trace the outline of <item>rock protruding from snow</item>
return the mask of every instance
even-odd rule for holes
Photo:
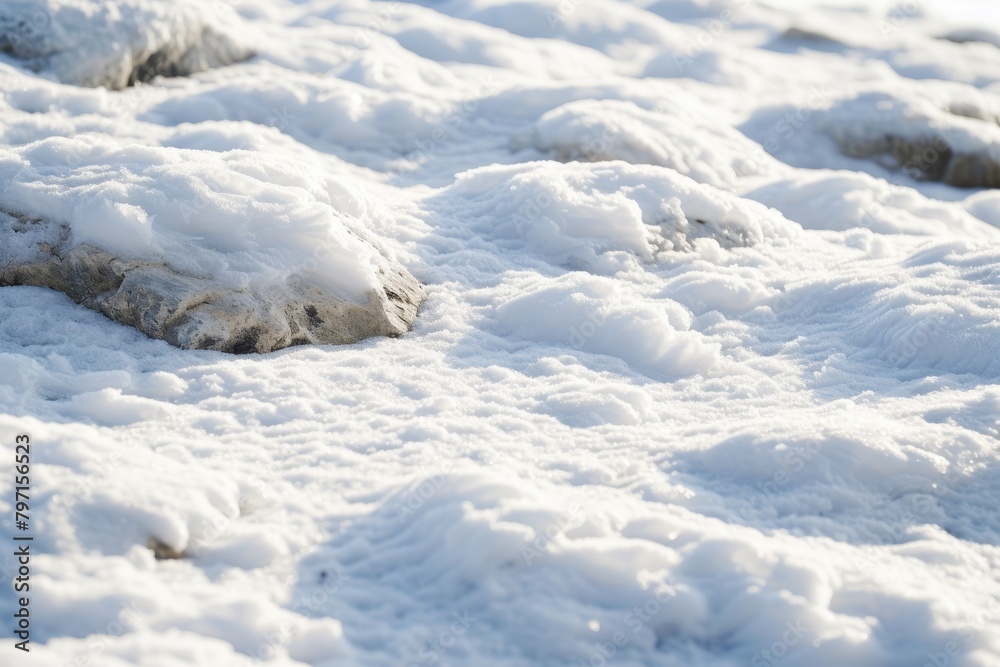
[[[349,343],[373,336],[398,336],[410,329],[423,295],[420,284],[370,236],[360,222],[334,210],[325,185],[290,165],[269,165],[284,172],[281,186],[267,179],[269,166],[257,154],[238,152],[221,155],[196,151],[109,146],[106,142],[87,144],[79,140],[51,139],[0,157],[0,182],[6,182],[0,213],[0,285],[31,285],[53,288],[115,320],[183,348],[210,349],[235,353],[266,352],[302,343]],[[77,167],[58,165],[70,155]]]
[[[62,83],[91,87],[102,86],[116,90],[160,76],[183,76],[247,59],[253,52],[223,27],[210,10],[212,3],[196,3],[185,0],[158,2],[154,0],[128,0],[113,3],[102,0],[13,0],[0,6],[0,50],[26,60],[29,67],[36,70],[50,69]]]
[[[409,330],[421,299],[421,288],[409,274],[399,269],[383,274],[384,286],[369,293],[368,303],[353,303],[309,285],[294,283],[263,292],[220,288],[210,280],[178,272],[168,266],[123,259],[98,248],[82,244],[62,254],[61,249],[48,246],[39,262],[13,263],[0,272],[0,285],[29,285],[53,288],[117,321],[182,348],[209,349],[233,353],[267,352],[298,344],[313,343],[345,344],[376,336],[398,336]]]
[[[843,153],[852,157],[877,159],[886,166],[902,168],[916,179],[938,181],[958,187],[1000,187],[1000,129],[995,111],[987,108],[976,98],[949,99],[937,107],[933,101],[905,100],[886,93],[867,93],[839,103],[831,111],[824,129],[836,142]]]

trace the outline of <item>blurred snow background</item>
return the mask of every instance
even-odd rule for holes
[[[994,189],[954,187],[939,165],[973,164],[959,176],[989,179],[1000,141],[1000,25],[977,16],[975,42],[940,39],[954,27],[906,2],[888,15],[872,2],[853,12],[796,6],[792,13],[741,0],[575,0],[406,2],[241,0],[198,7],[215,30],[253,47],[252,59],[113,91],[64,83],[52,64],[0,57],[0,209],[63,218],[81,238],[191,262],[187,247],[221,252],[217,273],[229,281],[252,278],[222,250],[258,245],[284,269],[307,262],[321,212],[342,214],[375,235],[426,285],[428,296],[412,334],[342,347],[299,347],[257,357],[179,351],[40,288],[0,288],[0,434],[31,433],[34,443],[33,653],[10,664],[186,665],[789,666],[990,667],[1000,662],[1000,200]],[[179,4],[132,0],[143,22],[121,17],[121,40],[80,66],[122,68],[168,35]],[[313,268],[337,286],[364,284],[346,262]],[[210,171],[249,185],[234,193],[201,176]],[[922,142],[917,170],[899,148]],[[0,512],[9,517],[11,492],[4,486]],[[13,559],[3,556],[0,575],[8,583]]]
[[[909,2],[898,2],[894,0],[870,0],[866,2],[861,0],[764,0],[765,5],[787,9],[846,8],[856,9],[867,8],[883,14],[890,14],[894,10],[906,13],[915,13],[919,11],[939,20],[965,23],[980,22],[990,23],[995,27],[1000,21],[1000,8],[993,3],[980,0],[913,0]]]

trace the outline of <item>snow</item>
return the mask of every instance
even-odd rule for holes
[[[95,0],[9,0],[0,16],[0,50],[28,60],[33,69],[50,71],[60,82],[117,89],[150,79],[159,74],[182,75],[202,71],[248,58],[252,53],[214,14],[212,7],[185,0],[168,3],[129,0],[112,4]]]
[[[705,112],[696,98],[687,95],[650,111],[644,110],[630,102],[583,100],[566,104],[543,115],[536,124],[532,144],[540,151],[553,154],[557,159],[591,161],[621,160],[635,164],[647,164],[668,167],[701,182],[719,187],[733,187],[738,179],[764,170],[745,157],[755,152],[755,145],[730,127],[711,121],[713,115]],[[712,136],[713,150],[706,153],[702,137]]]
[[[7,210],[32,218],[67,221],[72,246],[89,243],[126,259],[158,260],[188,274],[210,277],[216,284],[239,287],[248,282],[271,285],[299,275],[326,289],[359,300],[377,284],[374,251],[352,234],[352,221],[335,209],[325,182],[290,160],[277,160],[247,151],[214,152],[136,145],[89,135],[72,139],[51,137],[8,152],[0,161],[0,177],[6,184],[3,204]],[[26,243],[20,253],[33,252]],[[19,258],[18,250],[12,248],[14,260]]]
[[[140,666],[520,665],[990,667],[1000,660],[1000,195],[921,178],[879,152],[843,150],[893,133],[913,139],[938,131],[969,155],[996,152],[1000,51],[992,44],[942,40],[952,30],[1000,31],[995,21],[939,18],[930,2],[832,8],[742,0],[573,0],[408,2],[244,0],[216,3],[45,3],[58,54],[0,55],[0,206],[7,226],[0,258],[30,256],[44,236],[34,218],[65,220],[71,240],[196,273],[221,286],[269,286],[302,277],[358,300],[378,278],[373,248],[397,259],[425,285],[427,297],[410,334],[340,346],[307,345],[256,356],[180,350],[39,287],[0,287],[0,438],[32,437],[32,652],[10,664]],[[181,25],[213,30],[258,55],[113,90],[81,85],[131,72],[134,54],[155,51]],[[4,609],[11,608],[12,555],[1,555]],[[9,468],[0,493],[0,514],[12,514]],[[78,25],[70,14],[85,6],[106,12]]]

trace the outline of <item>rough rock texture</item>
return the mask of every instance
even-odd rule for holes
[[[942,85],[931,89],[926,98],[916,101],[881,92],[865,93],[837,103],[826,115],[821,127],[837,144],[842,153],[851,157],[877,160],[887,168],[904,170],[914,179],[938,181],[957,187],[978,188],[1000,188],[1000,132],[996,103],[989,95],[971,94]]]
[[[845,155],[862,158],[879,157],[892,158],[891,166],[902,168],[912,176],[920,180],[940,181],[957,187],[970,188],[1000,188],[1000,164],[994,151],[959,152],[944,138],[932,136],[901,136],[888,134],[878,140],[861,142],[845,141],[838,142]]]
[[[87,243],[70,247],[68,226],[0,211],[0,237],[26,233],[29,226],[34,237],[42,228],[50,242],[36,243],[32,257],[17,257],[7,249],[13,244],[3,243],[0,252],[0,286],[27,285],[46,287],[67,293],[72,299],[111,318],[182,348],[209,349],[234,353],[267,352],[298,344],[314,343],[347,344],[374,336],[399,336],[410,329],[424,295],[419,283],[401,266],[379,253],[381,286],[369,292],[367,303],[353,303],[298,279],[257,291],[221,289],[209,279],[180,272],[166,264],[123,259]]]
[[[116,90],[160,76],[183,76],[247,59],[254,54],[229,31],[224,29],[210,10],[214,3],[164,2],[153,0],[125,0],[117,2],[102,0],[10,0],[0,4],[0,50],[25,60],[26,64],[36,71],[51,70],[62,83],[91,87],[103,86]]]

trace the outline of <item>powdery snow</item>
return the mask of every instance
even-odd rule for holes
[[[166,24],[148,17],[198,16],[258,53],[250,60],[112,91],[66,84],[56,59],[0,57],[0,208],[28,219],[52,216],[67,222],[73,239],[201,272],[220,284],[275,283],[301,271],[346,296],[362,294],[375,277],[356,236],[372,238],[426,286],[427,296],[411,334],[344,346],[305,346],[249,357],[175,349],[40,287],[0,288],[0,434],[32,436],[32,653],[1,649],[9,664],[134,666],[614,666],[993,667],[1000,657],[1000,194],[928,180],[878,151],[844,150],[892,133],[908,139],[938,132],[966,152],[990,156],[996,145],[1000,51],[988,40],[958,43],[954,30],[998,31],[997,25],[947,25],[919,10],[776,8],[743,0],[377,2],[242,0],[193,10],[188,4],[132,0],[110,31],[131,48]],[[26,223],[0,247],[0,257],[33,252],[37,229]],[[0,556],[4,609],[10,609],[13,556]],[[64,55],[103,53],[79,31]],[[73,59],[83,73],[107,73],[102,55]],[[2,482],[0,513],[12,514],[9,468]],[[305,265],[323,243],[340,250]]]

